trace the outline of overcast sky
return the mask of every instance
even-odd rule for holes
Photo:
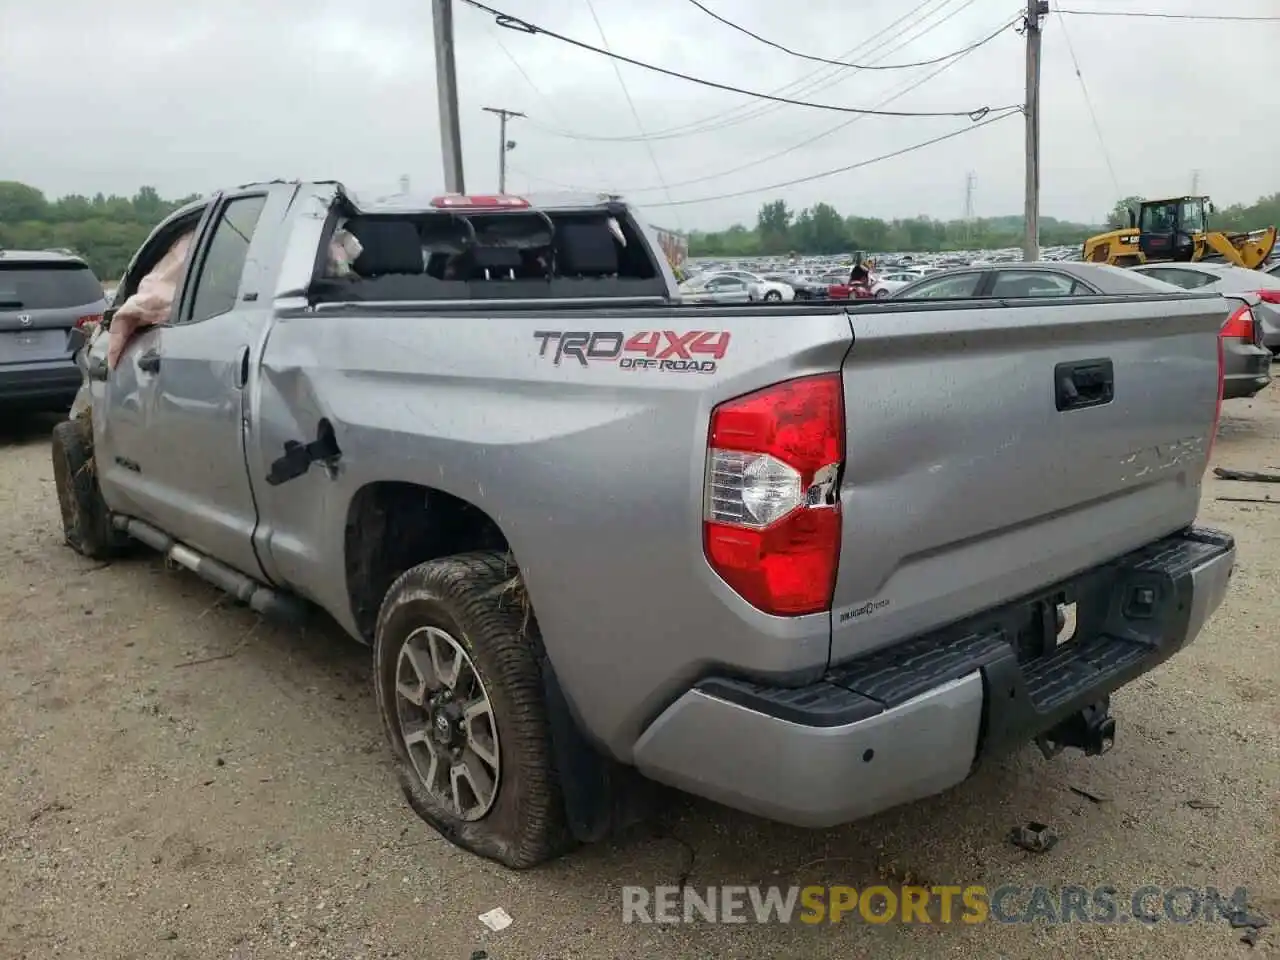
[[[0,0],[0,178],[29,182],[50,194],[131,192],[148,183],[169,197],[272,176],[337,178],[358,189],[392,191],[405,173],[417,192],[442,186],[430,0],[112,0],[62,0],[49,4]],[[967,172],[976,174],[975,209],[980,216],[1022,211],[1023,127],[1020,115],[890,161],[780,189],[757,189],[845,166],[973,125],[965,118],[861,118],[810,108],[769,104],[619,64],[640,120],[639,128],[610,60],[547,38],[496,28],[493,18],[454,0],[467,187],[472,193],[497,189],[497,120],[480,107],[505,107],[529,114],[511,125],[509,192],[554,188],[554,184],[618,189],[647,206],[651,221],[689,229],[752,223],[762,202],[781,197],[796,208],[827,200],[846,215],[961,217]],[[1044,21],[1042,214],[1096,221],[1120,195],[1188,192],[1198,167],[1201,187],[1222,206],[1280,190],[1280,132],[1272,92],[1280,23],[1217,23],[1055,15]],[[812,63],[778,52],[715,22],[686,0],[592,0],[609,45],[618,53],[736,86],[837,105],[874,107],[940,68],[860,71]],[[802,53],[863,63],[895,64],[938,58],[987,35],[1018,12],[1014,0],[703,0],[719,14]],[[1024,95],[1023,39],[1010,30],[883,108],[907,111],[955,111],[1019,103]],[[490,5],[586,43],[603,46],[587,0],[489,0]],[[1257,15],[1280,13],[1280,0],[1070,0],[1063,8]],[[1109,171],[1068,49],[1073,46],[1115,171]],[[565,137],[650,137],[683,127],[694,132],[658,140],[601,142]],[[746,195],[662,208],[667,200],[701,200],[748,191]],[[813,144],[765,160],[830,130]]]

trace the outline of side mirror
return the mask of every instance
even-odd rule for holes
[[[1212,214],[1216,213],[1216,207],[1212,202],[1208,202],[1208,213]]]

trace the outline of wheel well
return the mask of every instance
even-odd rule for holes
[[[509,550],[508,543],[495,521],[477,506],[441,490],[411,483],[381,482],[368,485],[358,491],[349,505],[344,536],[345,571],[350,607],[360,634],[367,642],[372,642],[381,603],[391,584],[406,570],[428,560],[472,550]]]

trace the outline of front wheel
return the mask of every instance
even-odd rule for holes
[[[376,697],[406,799],[419,816],[457,846],[515,869],[533,866],[558,854],[570,842],[553,758],[540,671],[530,630],[534,630],[516,569],[502,553],[478,552],[430,561],[408,570],[390,587],[380,611],[374,645]]]
[[[882,288],[874,293],[875,298],[880,299],[887,298],[889,294],[888,290]]]
[[[97,560],[107,559],[120,553],[128,545],[128,538],[112,526],[110,514],[99,487],[91,427],[86,419],[60,421],[52,430],[51,455],[56,494],[58,498],[65,542],[83,556]]]
[[[777,302],[783,300],[781,292],[774,290],[765,291],[763,298],[765,302]]]

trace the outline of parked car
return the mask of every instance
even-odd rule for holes
[[[68,409],[83,380],[71,357],[70,331],[100,320],[106,305],[103,288],[87,264],[77,255],[59,251],[0,250],[0,409]]]
[[[315,603],[373,650],[373,691],[402,787],[413,809],[456,845],[516,868],[531,866],[577,840],[603,837],[643,777],[788,823],[825,828],[951,788],[984,761],[1036,737],[1046,748],[1106,752],[1115,737],[1108,696],[1192,642],[1224,597],[1236,554],[1231,536],[1192,526],[1220,412],[1222,298],[1147,283],[1147,294],[1079,303],[1055,315],[1029,300],[919,305],[908,300],[775,306],[675,305],[675,281],[652,234],[620,200],[463,197],[362,206],[335,183],[273,183],[238,187],[172,213],[137,252],[106,325],[79,353],[91,416],[56,426],[51,451],[66,540],[85,556],[108,556],[129,538],[149,545],[261,612],[299,619]],[[196,228],[171,311],[124,339],[141,315],[130,294]],[[350,234],[363,248],[351,265],[339,256]],[[1070,639],[1062,632],[1068,605],[1078,611]]]
[[[824,283],[819,282],[816,277],[785,274],[768,274],[763,278],[768,281],[785,285],[793,290],[795,300],[825,300],[827,296],[828,286]]]
[[[1171,263],[1136,266],[1131,268],[1134,272],[1175,285],[1184,289],[1200,289],[1226,294],[1254,293],[1260,301],[1253,308],[1255,320],[1261,327],[1263,344],[1274,354],[1280,352],[1280,276],[1232,265],[1201,261],[1194,263]]]
[[[751,287],[742,279],[726,274],[703,276],[697,282],[687,283],[679,287],[679,296],[682,301],[688,303],[715,303],[726,304],[751,302],[753,299]]]
[[[924,275],[914,271],[895,271],[877,275],[871,285],[873,295],[877,298],[883,298],[887,297],[920,278]]]
[[[1154,292],[1188,288],[1172,286],[1148,271],[1074,262],[1028,263],[1022,262],[1008,265],[992,264],[977,268],[964,268],[931,275],[899,290],[892,299],[948,299],[981,297],[1003,299],[1149,295]],[[1225,295],[1227,306],[1221,333],[1224,356],[1224,400],[1252,397],[1270,384],[1270,352],[1263,342],[1263,326],[1256,321],[1259,308],[1264,305],[1259,295],[1242,293]]]
[[[792,286],[788,283],[771,280],[762,275],[745,271],[730,270],[722,271],[720,275],[739,279],[747,285],[750,295],[750,299],[765,302],[776,302],[791,301],[796,298],[795,292]]]

